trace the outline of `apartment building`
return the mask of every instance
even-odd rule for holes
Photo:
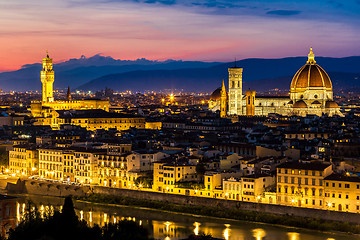
[[[154,162],[154,168],[153,173],[154,179],[153,190],[161,192],[165,192],[174,193],[174,189],[177,183],[184,182],[189,182],[198,180],[196,172],[196,166],[184,163],[176,163]]]
[[[34,147],[26,145],[18,145],[13,147],[13,150],[9,151],[9,164],[10,172],[15,174],[19,176],[26,176],[37,175],[39,170],[38,165],[39,165],[38,150]]]
[[[60,181],[64,180],[64,167],[63,154],[66,150],[62,148],[53,148],[49,149],[45,148],[40,148],[39,151],[39,174],[41,178],[57,180],[61,180]]]
[[[324,209],[335,211],[343,211],[347,212],[360,213],[360,177],[355,174],[351,175],[348,173],[340,174],[334,173],[324,178],[324,187],[325,197],[324,201],[325,201]]]
[[[128,182],[127,165],[127,161],[128,153],[124,153],[121,155],[111,155],[104,153],[96,154],[95,157],[98,162],[98,174],[99,182],[98,182],[100,186],[110,187],[125,188],[128,186]]]
[[[324,208],[324,178],[328,176],[332,173],[332,165],[320,162],[287,162],[277,166],[277,203],[284,205],[302,207],[315,208],[320,209]]]

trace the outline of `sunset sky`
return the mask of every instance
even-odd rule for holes
[[[15,70],[26,64],[40,62],[47,50],[57,63],[72,58],[78,58],[82,55],[89,57],[96,54],[100,54],[118,59],[130,59],[145,58],[155,60],[176,59],[210,61],[232,61],[235,56],[239,59],[248,58],[275,58],[307,55],[309,46],[313,46],[316,55],[338,57],[360,55],[360,0],[309,0],[295,1],[277,0],[271,1],[259,0],[255,1],[245,0],[45,0],[30,1],[26,0],[1,0],[0,5],[0,71]]]

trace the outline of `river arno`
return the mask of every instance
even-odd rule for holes
[[[164,239],[169,240],[185,238],[191,234],[198,234],[203,232],[217,238],[236,240],[351,240],[360,239],[360,236],[341,234],[324,233],[315,231],[277,226],[272,225],[240,221],[193,216],[140,208],[123,206],[104,205],[78,202],[74,202],[77,214],[80,218],[85,220],[91,225],[97,224],[101,226],[108,222],[115,222],[125,218],[131,220],[135,221],[147,228],[155,239]],[[36,204],[39,210],[43,212],[61,208],[63,202],[63,198],[36,196],[19,196],[17,207],[18,221],[23,213],[29,200]]]

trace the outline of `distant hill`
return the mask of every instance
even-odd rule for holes
[[[234,63],[226,63],[206,68],[183,69],[169,70],[141,71],[133,71],[124,73],[107,75],[93,80],[78,87],[78,89],[87,90],[93,90],[102,89],[109,87],[117,91],[129,90],[136,91],[152,90],[171,89],[182,89],[185,91],[203,91],[210,92],[220,86],[222,78],[227,84],[228,74],[228,68],[234,66]],[[305,64],[307,59],[304,57],[296,57],[294,58],[272,59],[246,59],[237,62],[237,66],[244,68],[243,75],[244,89],[250,88],[259,91],[263,91],[276,88],[288,90],[293,76],[299,68]],[[315,59],[329,74],[333,82],[334,88],[348,88],[360,86],[359,74],[360,66],[360,57],[336,58],[327,58],[319,57]]]
[[[228,68],[234,66],[234,63],[211,63],[196,61],[180,61],[168,60],[163,62],[140,59],[133,61],[115,59],[98,55],[89,58],[83,57],[66,61],[54,65],[55,75],[54,87],[65,89],[68,85],[73,89],[89,90],[96,91],[107,87],[117,91],[129,90],[136,91],[174,89],[183,89],[184,91],[209,92],[220,86],[223,78],[227,84],[228,74]],[[282,89],[289,89],[290,81],[297,70],[306,63],[307,57],[292,57],[294,58],[270,59],[246,59],[237,61],[237,66],[244,68],[243,76],[244,90],[249,88],[259,91],[277,88]],[[333,58],[321,57],[316,57],[317,63],[327,71],[332,79],[335,90],[339,88],[359,87],[360,57]],[[4,90],[41,90],[41,84],[40,79],[41,63],[25,65],[17,71],[0,73],[0,87]]]
[[[71,59],[62,63],[54,64],[55,77],[54,88],[56,89],[60,88],[64,89],[69,85],[72,89],[93,79],[106,75],[116,73],[121,73],[138,70],[172,69],[187,68],[204,68],[220,64],[216,62],[211,63],[196,61],[177,61],[173,60],[159,61],[153,61],[145,59],[140,59],[132,61],[128,60],[117,60],[110,57],[96,55],[89,58],[82,57],[78,59]],[[21,69],[14,71],[0,73],[0,88],[5,91],[12,90],[18,91],[31,90],[41,90],[40,73],[42,67],[41,63],[23,65]]]

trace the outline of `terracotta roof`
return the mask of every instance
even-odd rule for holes
[[[328,75],[319,65],[315,64],[306,64],[298,70],[296,74],[295,74],[291,83],[291,89],[295,90],[296,89],[300,88],[315,87],[323,87],[332,89],[332,84],[330,79]]]
[[[333,174],[330,175],[323,179],[326,180],[339,181],[354,182],[360,182],[360,177],[357,175],[348,176],[344,174],[331,173]]]
[[[325,107],[328,108],[339,108],[338,104],[336,102],[329,100],[327,101],[326,102]]]
[[[316,99],[313,103],[312,101],[312,104],[322,104],[318,101]]]
[[[331,165],[319,162],[304,163],[300,162],[286,162],[284,163],[279,165],[277,168],[295,169],[310,170],[314,170],[321,171],[325,169]]]
[[[221,94],[221,88],[216,89],[212,94],[211,93],[210,100],[220,100]]]
[[[293,108],[307,108],[307,104],[302,100],[300,100],[296,102],[293,106]]]

